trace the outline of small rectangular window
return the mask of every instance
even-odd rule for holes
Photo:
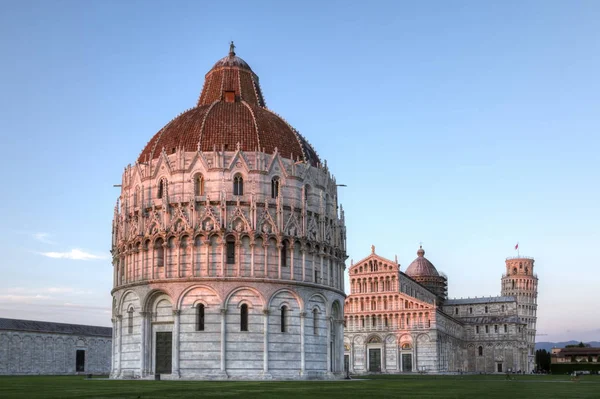
[[[498,333],[498,325],[494,325],[494,332],[497,333]]]
[[[485,332],[488,333],[489,333],[489,326],[486,325],[485,328]]]
[[[508,331],[506,323],[504,326],[504,332],[507,333]]]
[[[476,326],[476,333],[479,333],[479,326]]]
[[[224,92],[225,102],[230,103],[236,102],[235,101],[235,91],[226,91]]]

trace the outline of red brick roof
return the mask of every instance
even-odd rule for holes
[[[205,82],[196,107],[185,112],[171,121],[150,139],[138,158],[138,162],[146,162],[159,156],[163,148],[169,154],[181,147],[186,151],[207,151],[218,150],[235,151],[239,142],[240,150],[249,151],[260,150],[272,154],[276,148],[283,157],[302,160],[315,165],[320,161],[315,151],[299,133],[280,117],[266,108],[263,96],[258,81],[258,77],[245,61],[230,52],[228,56],[218,61],[205,76]],[[225,92],[234,92],[234,102],[226,101]]]

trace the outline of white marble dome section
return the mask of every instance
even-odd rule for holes
[[[346,243],[343,210],[337,205],[337,185],[326,166],[287,158],[284,154],[242,151],[239,146],[237,150],[187,151],[182,147],[162,151],[158,157],[126,167],[123,173],[121,195],[114,212],[112,243],[114,273],[113,304],[114,342],[111,378],[152,378],[159,373],[162,379],[289,379],[336,378],[343,374],[343,316]]]

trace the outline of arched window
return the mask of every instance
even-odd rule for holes
[[[196,308],[196,331],[204,331],[205,319],[205,308],[204,304],[198,304]]]
[[[478,348],[478,354],[479,356],[483,356],[483,348],[484,347],[480,346]]]
[[[279,190],[280,182],[279,177],[276,176],[272,178],[271,183],[271,197],[273,198],[277,198],[279,195]]]
[[[233,195],[243,195],[243,178],[241,175],[237,175],[234,177],[233,186]]]
[[[515,268],[517,267],[513,268],[513,274],[517,274],[517,268]]]
[[[243,304],[240,309],[240,331],[248,331],[248,306],[247,304]]]
[[[226,242],[226,263],[229,264],[235,264],[235,250],[236,244],[234,240],[230,238],[228,238]]]
[[[307,206],[310,205],[310,194],[311,192],[310,187],[309,185],[305,185],[304,188],[304,201]]]
[[[282,306],[281,311],[280,320],[281,333],[287,332],[286,317],[287,319],[287,306]]]
[[[133,317],[134,309],[132,308],[131,307],[128,311],[128,334],[133,334]]]
[[[516,281],[512,280],[512,289],[515,289],[515,282]]]
[[[473,308],[471,307],[469,307],[469,313],[472,314],[473,312]]]
[[[203,175],[201,174],[196,174],[194,178],[194,195],[196,196],[200,196],[204,195],[204,182]]]
[[[485,306],[485,313],[488,313],[488,306]]]
[[[479,326],[476,326],[476,333],[479,333]]]
[[[286,267],[287,265],[287,241],[285,240],[284,239],[281,243],[281,263],[282,267]]]
[[[504,312],[505,311],[505,307],[503,304],[501,307],[501,311]]]
[[[455,309],[455,314],[458,315],[459,311],[458,307],[456,308]]]
[[[163,242],[164,242],[162,238],[161,238],[156,241],[155,245],[156,261],[156,266],[159,267],[163,267],[164,265],[164,251]]]
[[[157,198],[161,199],[165,194],[166,196],[167,188],[167,183],[165,179],[163,178],[164,179],[160,179],[158,186],[158,191]]]
[[[318,335],[318,311],[315,307],[315,309],[313,309],[313,333],[314,335]]]

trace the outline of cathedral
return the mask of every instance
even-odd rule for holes
[[[534,275],[534,259],[525,257],[508,258],[505,263],[506,270],[501,279],[501,296],[448,300],[447,291],[447,277],[438,271],[426,257],[422,246],[417,252],[417,258],[402,272],[398,263],[377,255],[373,246],[370,255],[349,267],[350,293],[345,301],[344,363],[349,373],[444,373],[461,372],[480,373],[531,372],[534,368],[538,276]]]
[[[246,62],[237,56],[232,42],[228,55],[217,62],[207,73],[197,104],[170,121],[147,142],[134,164],[126,167],[122,176],[121,193],[114,212],[111,250],[114,270],[113,305],[112,378],[213,379],[313,379],[328,379],[343,376],[343,318],[346,235],[343,210],[338,214],[336,181],[307,140],[280,116],[267,108],[258,77]]]

